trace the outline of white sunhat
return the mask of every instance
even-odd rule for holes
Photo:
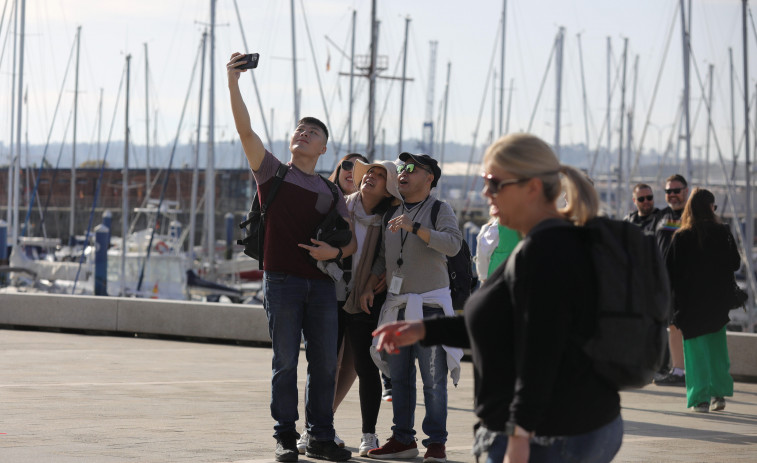
[[[363,176],[373,167],[381,167],[385,169],[387,173],[386,178],[386,188],[389,193],[396,198],[402,201],[402,197],[399,192],[398,185],[397,165],[392,161],[386,160],[373,162],[369,164],[357,159],[356,158],[354,165],[353,172],[353,182],[359,191]]]

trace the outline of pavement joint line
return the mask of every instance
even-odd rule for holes
[[[198,380],[176,381],[159,381],[137,382],[83,382],[61,383],[29,383],[7,384],[0,384],[0,388],[37,388],[60,387],[87,387],[91,386],[106,387],[120,385],[118,386],[128,385],[132,386],[147,385],[165,385],[188,384],[212,384],[235,383],[270,383],[270,379],[266,380],[255,379],[245,380],[229,379],[231,380]]]

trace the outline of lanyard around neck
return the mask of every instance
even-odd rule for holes
[[[401,267],[404,262],[402,258],[403,251],[405,242],[410,233],[400,229],[401,244],[399,256],[397,262],[398,267]],[[429,197],[428,195],[420,204],[412,217],[412,221],[415,222],[415,219],[419,213],[425,203]],[[405,211],[410,212],[405,206],[404,201],[402,205],[403,209],[403,215]],[[402,235],[404,231],[404,236]]]

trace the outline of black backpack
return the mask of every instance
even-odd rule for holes
[[[662,365],[667,338],[667,330],[670,305],[670,285],[666,268],[653,236],[647,235],[635,224],[597,216],[578,229],[586,235],[597,278],[597,321],[595,333],[588,339],[576,339],[582,346],[583,351],[592,359],[595,372],[618,390],[642,387],[650,383],[654,375]]]
[[[450,288],[453,308],[457,311],[462,310],[467,299],[470,295],[478,280],[473,277],[472,265],[473,265],[470,249],[464,238],[460,249],[456,255],[452,256],[447,256],[447,267],[450,284]],[[435,200],[431,210],[431,218],[435,230],[439,211],[442,203],[440,200]],[[384,214],[383,219],[385,229],[392,216],[399,206],[391,206]]]
[[[288,165],[282,163],[278,168],[274,177],[273,182],[265,203],[261,205],[257,190],[253,197],[251,207],[246,220],[240,223],[239,227],[246,230],[246,235],[242,240],[237,240],[237,244],[244,246],[244,253],[250,257],[258,260],[259,264],[259,269],[263,269],[264,255],[265,215],[288,171]]]

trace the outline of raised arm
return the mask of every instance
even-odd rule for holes
[[[239,80],[241,73],[247,70],[236,70],[237,63],[243,55],[235,51],[231,56],[230,61],[226,64],[227,70],[228,84],[230,95],[231,107],[237,131],[240,137],[241,143],[251,169],[256,172],[259,169],[265,154],[265,148],[259,136],[252,130],[250,118],[247,108],[243,100],[239,86]]]

